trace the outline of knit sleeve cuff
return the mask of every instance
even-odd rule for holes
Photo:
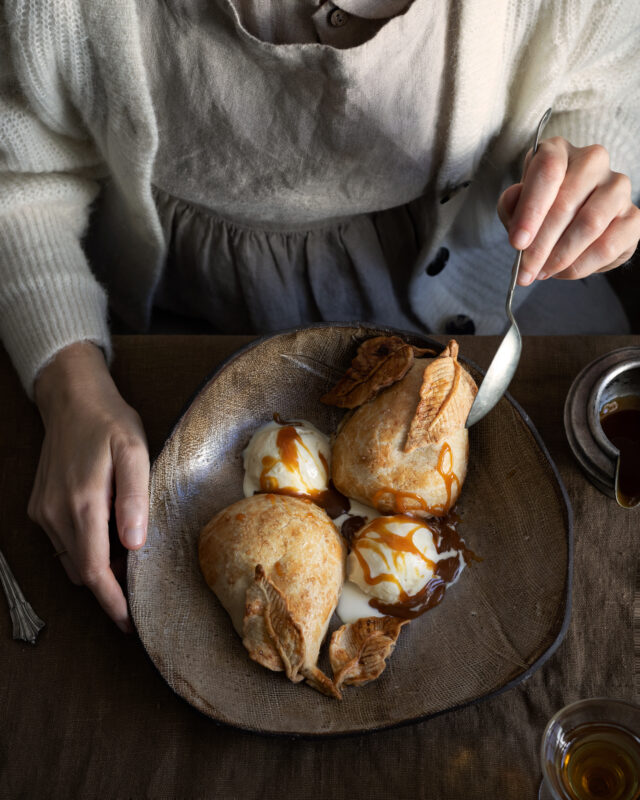
[[[41,369],[64,347],[80,341],[92,342],[102,349],[108,362],[111,357],[111,346],[107,323],[107,302],[105,293],[90,271],[76,233],[65,226],[53,208],[29,209],[29,214],[13,214],[0,217],[0,334],[27,393],[32,399],[34,382]]]
[[[554,113],[544,131],[543,137],[561,136],[578,148],[593,144],[601,144],[608,150],[611,162],[611,169],[628,175],[632,182],[633,197],[637,200],[640,196],[640,149],[638,145],[638,125],[637,110],[614,109],[609,113],[606,108],[590,111],[561,111]]]

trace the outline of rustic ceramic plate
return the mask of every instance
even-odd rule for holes
[[[359,342],[384,330],[335,324],[292,331],[259,340],[225,361],[199,392],[173,430],[152,469],[149,535],[144,549],[128,554],[129,598],[134,621],[147,652],[169,685],[194,707],[218,721],[260,732],[309,735],[333,735],[373,730],[415,721],[479,700],[517,684],[539,666],[560,643],[568,623],[572,554],[570,510],[559,476],[533,426],[521,409],[507,397],[470,432],[470,469],[458,507],[462,517],[460,529],[468,545],[484,560],[467,569],[439,606],[405,627],[385,673],[376,682],[360,688],[346,687],[342,702],[324,697],[305,685],[293,685],[280,673],[269,672],[249,659],[225,612],[200,575],[197,558],[198,530],[215,512],[242,497],[242,451],[254,430],[278,413],[284,418],[305,418],[327,433],[334,431],[343,412],[320,404],[319,398],[350,363]],[[403,334],[411,342],[424,345],[426,340]]]

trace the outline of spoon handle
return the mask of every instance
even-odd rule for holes
[[[510,286],[507,294],[506,307],[506,312],[512,323],[515,323],[511,309],[511,303],[513,294],[517,280],[522,254],[523,251],[519,250],[513,265]],[[552,107],[549,107],[542,116],[537,127],[533,144],[533,152],[532,157],[536,155],[539,145],[539,141],[543,131],[552,113]]]
[[[516,324],[514,316],[511,308],[512,300],[519,272],[520,265],[522,258],[522,251],[517,251],[512,268],[510,283],[506,298],[506,305],[505,307],[507,315],[511,324]]]

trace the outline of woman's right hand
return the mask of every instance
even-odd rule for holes
[[[35,481],[28,508],[28,515],[46,531],[69,577],[75,584],[88,586],[106,612],[124,632],[132,630],[123,592],[111,569],[108,527],[114,489],[116,520],[120,540],[127,549],[139,549],[144,543],[147,531],[149,459],[145,435],[139,416],[121,397],[111,377],[101,351],[91,343],[78,343],[65,348],[42,370],[35,383],[35,398],[44,423],[45,435]]]

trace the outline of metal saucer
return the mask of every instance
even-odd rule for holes
[[[615,475],[619,452],[606,437],[601,427],[599,414],[603,405],[616,396],[635,394],[640,396],[640,347],[632,346],[619,349],[603,355],[586,366],[576,377],[569,390],[564,406],[564,425],[569,444],[577,460],[590,481],[602,492],[615,499]]]

